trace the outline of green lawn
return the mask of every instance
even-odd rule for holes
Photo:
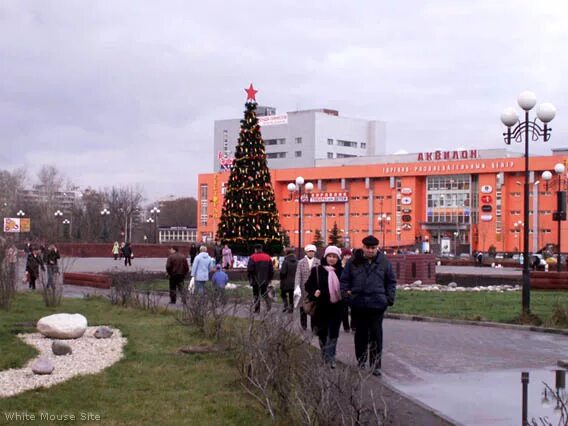
[[[146,291],[148,290],[162,292],[169,292],[169,281],[166,279],[162,279],[145,282],[137,283],[136,288],[141,291]],[[228,295],[231,296],[247,297],[252,295],[252,290],[247,281],[229,281],[233,284],[235,284],[239,287],[237,289],[227,290]],[[212,282],[208,281],[206,287],[207,288],[211,288],[211,283]],[[189,285],[189,280],[185,280],[185,285]]]
[[[495,293],[482,292],[478,293],[472,292],[463,293],[453,292],[434,292],[398,291],[395,305],[389,308],[389,312],[435,317],[474,320],[483,320],[510,323],[518,322],[521,310],[521,292]],[[536,315],[543,321],[543,325],[552,326],[560,328],[568,328],[568,323],[554,323],[552,316],[556,304],[568,310],[568,292],[531,291],[531,312]]]
[[[101,299],[65,299],[58,308],[46,308],[39,294],[18,294],[11,311],[0,311],[0,369],[22,366],[36,352],[16,338],[15,333],[34,331],[34,327],[17,324],[36,321],[42,316],[58,312],[83,313],[91,325],[106,324],[120,329],[128,339],[125,358],[100,374],[76,378],[46,390],[35,390],[10,398],[0,400],[0,412],[26,411],[30,413],[48,412],[52,414],[91,412],[101,416],[103,424],[194,424],[198,425],[227,424],[244,425],[270,423],[268,418],[251,398],[246,395],[239,384],[239,378],[229,353],[190,355],[178,353],[178,349],[184,345],[206,343],[202,338],[177,322],[170,314],[151,314],[144,311],[117,307]]]

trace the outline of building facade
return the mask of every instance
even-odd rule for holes
[[[544,170],[553,170],[556,163],[567,163],[568,152],[557,151],[553,155],[530,157],[530,223],[523,224],[523,200],[524,156],[504,150],[467,150],[425,152],[413,154],[340,159],[318,163],[318,167],[271,170],[271,174],[282,228],[289,233],[291,245],[299,245],[299,219],[301,214],[302,245],[312,242],[316,230],[320,230],[325,240],[336,222],[347,246],[359,246],[362,238],[370,233],[376,235],[384,246],[393,250],[399,247],[418,247],[437,254],[452,254],[469,253],[480,250],[486,252],[493,245],[498,252],[521,252],[523,245],[523,226],[529,226],[529,248],[531,252],[537,251],[547,244],[557,244],[557,222],[553,222],[553,213],[556,209],[556,186],[546,184],[540,177]],[[223,195],[230,172],[199,175],[199,209],[197,239],[202,240],[214,237],[223,204]],[[298,176],[314,184],[314,191],[304,196],[301,203],[286,187]],[[568,225],[561,221],[562,247],[568,247]]]
[[[174,226],[170,227],[159,227],[158,238],[158,243],[161,244],[186,243],[195,243],[197,240],[197,229],[193,227]]]
[[[327,109],[321,109],[290,112],[278,116],[274,108],[258,106],[257,113],[265,145],[268,163],[270,169],[277,169],[295,167],[313,167],[317,159],[356,157],[383,154],[386,150],[386,136],[385,123],[379,121],[349,118],[340,116],[338,111]],[[240,131],[240,118],[238,119],[216,120],[214,126],[214,171],[226,170],[230,165],[234,154]]]

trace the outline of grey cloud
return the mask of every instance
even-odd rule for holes
[[[236,2],[214,1],[190,4],[185,1],[86,2],[54,1],[3,3],[0,7],[0,124],[2,143],[0,168],[27,165],[32,171],[43,163],[54,163],[80,185],[143,184],[150,198],[171,192],[196,195],[197,173],[211,171],[213,120],[242,116],[245,88],[252,81],[259,89],[258,102],[277,107],[280,112],[313,107],[334,107],[344,115],[386,120],[390,152],[402,148],[412,153],[428,144],[446,149],[453,146],[502,147],[499,115],[504,106],[514,105],[518,92],[530,87],[543,100],[553,101],[559,109],[551,145],[540,144],[534,152],[565,144],[568,127],[562,113],[567,110],[568,91],[563,79],[568,70],[568,59],[562,54],[568,35],[565,25],[568,9],[561,1],[547,2],[545,7],[527,0],[456,2],[451,0],[386,2],[360,1],[347,5],[342,1]]]

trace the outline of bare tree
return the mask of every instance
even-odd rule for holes
[[[179,198],[175,200],[163,202],[161,205],[160,224],[166,226],[176,226],[195,227],[197,223],[197,200],[191,196],[187,198]]]
[[[17,211],[23,207],[18,204],[18,193],[23,189],[26,178],[26,173],[25,169],[17,169],[11,172],[6,170],[0,170],[0,211],[1,217],[13,216]]]

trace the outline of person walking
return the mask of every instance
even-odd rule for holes
[[[222,250],[222,266],[224,269],[228,269],[232,267],[233,262],[233,258],[231,249],[229,248],[227,244],[225,244]]]
[[[222,270],[221,265],[216,265],[216,271],[213,275],[211,279],[214,293],[220,300],[222,304],[225,304],[225,288],[229,280],[227,273]]]
[[[122,250],[122,254],[124,258],[124,265],[127,266],[131,266],[131,260],[133,257],[133,253],[130,242],[126,242],[123,247]]]
[[[118,241],[115,241],[112,249],[112,253],[115,261],[116,260],[117,260],[119,256],[119,253],[120,249]]]
[[[315,321],[323,360],[327,364],[332,368],[336,367],[335,355],[339,332],[344,310],[344,303],[341,296],[339,278],[343,272],[343,268],[341,264],[341,250],[337,247],[330,244],[325,250],[321,264],[311,269],[310,275],[305,285],[308,298],[316,303],[315,315],[311,318]]]
[[[292,247],[285,250],[286,255],[279,270],[281,295],[283,302],[283,312],[293,313],[294,302],[293,299],[293,295],[295,287],[295,279],[298,262]]]
[[[200,253],[196,256],[192,266],[191,272],[194,279],[195,284],[195,288],[198,294],[203,295],[205,291],[205,285],[209,278],[209,273],[211,269],[212,258],[208,254],[206,246],[200,246]]]
[[[350,306],[356,325],[355,338],[355,352],[359,367],[363,369],[367,367],[367,359],[375,377],[381,375],[381,364],[383,341],[383,332],[382,325],[384,314],[388,307],[394,304],[396,292],[396,278],[391,265],[385,254],[378,251],[379,240],[371,234],[362,240],[363,248],[355,251],[353,256],[347,263],[340,279],[342,293]]]
[[[345,332],[355,331],[355,328],[352,316],[350,316],[349,307],[347,303],[343,303],[344,311],[342,317],[342,322],[343,328]],[[346,263],[352,256],[352,250],[348,248],[344,248],[340,250],[342,256],[341,261],[342,267],[345,268]]]
[[[216,241],[214,245],[214,250],[213,255],[214,253],[215,264],[222,264],[223,252],[223,250],[221,244],[220,245],[219,241]]]
[[[197,247],[195,243],[192,243],[189,250],[190,262],[192,265],[193,263],[193,262],[198,253],[198,251]]]
[[[177,292],[179,291],[181,296],[182,302],[185,306],[186,302],[186,290],[183,284],[185,278],[189,271],[189,267],[187,259],[184,255],[179,252],[179,248],[176,246],[171,246],[169,250],[170,252],[166,264],[166,269],[169,279],[169,286],[170,304],[176,304]]]
[[[305,300],[306,296],[305,284],[309,277],[311,269],[319,265],[321,261],[315,257],[316,249],[315,245],[309,244],[304,247],[305,256],[298,263],[295,278],[295,288],[299,287],[301,289],[300,308],[300,322],[303,330],[307,330],[307,318],[308,316],[303,307],[303,301]],[[314,322],[310,320],[311,329],[314,330]]]
[[[48,278],[47,283],[47,288],[55,288],[55,283],[54,279],[56,274],[59,274],[58,261],[61,257],[59,252],[55,244],[50,244],[44,256],[44,262],[47,267],[47,274]]]
[[[249,283],[252,287],[254,300],[253,305],[254,313],[260,313],[260,297],[262,296],[266,304],[267,312],[271,310],[271,299],[268,293],[268,287],[273,279],[274,271],[271,257],[267,254],[263,252],[263,248],[261,244],[257,244],[254,248],[254,253],[250,256],[247,268]]]
[[[28,256],[26,266],[26,273],[28,274],[29,284],[29,289],[34,290],[36,289],[36,280],[39,278],[40,270],[45,271],[45,267],[40,253],[40,249],[36,246],[31,245],[30,249],[30,253]]]

